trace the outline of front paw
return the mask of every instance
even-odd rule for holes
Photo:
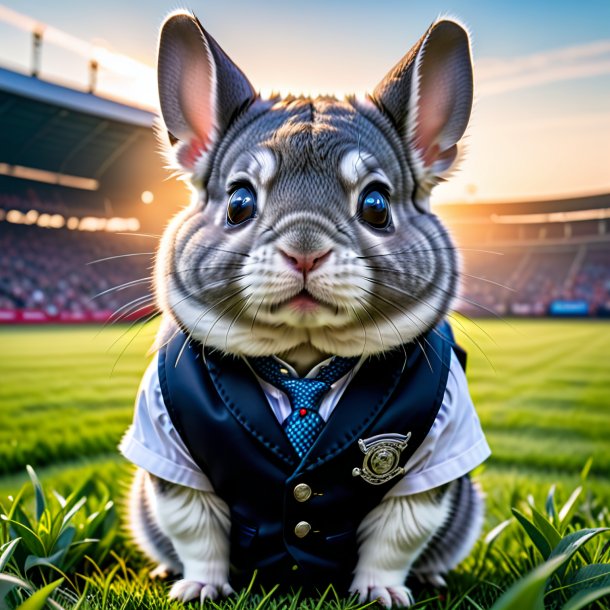
[[[351,594],[357,594],[361,604],[376,600],[383,606],[387,608],[396,607],[410,607],[414,602],[412,594],[409,588],[403,585],[391,586],[369,586],[362,584],[359,585],[354,582],[350,590]]]
[[[227,583],[216,585],[208,584],[192,580],[183,579],[176,582],[172,587],[169,594],[169,599],[185,602],[195,599],[199,599],[202,602],[206,600],[214,600],[221,596],[227,596],[234,593],[232,587]]]

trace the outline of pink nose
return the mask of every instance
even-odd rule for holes
[[[281,254],[291,267],[305,275],[320,266],[331,255],[331,249],[312,252],[306,254],[284,251],[286,250],[278,249]]]

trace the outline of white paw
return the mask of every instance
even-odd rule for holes
[[[380,604],[387,608],[398,607],[410,607],[414,602],[412,594],[409,588],[405,586],[383,587],[371,586],[352,589],[351,593],[358,594],[360,603],[364,604],[368,602],[377,600]]]
[[[202,583],[197,581],[183,579],[176,582],[172,587],[169,594],[169,598],[184,602],[198,598],[202,602],[206,600],[214,600],[221,596],[226,596],[230,595],[234,592],[231,586],[227,583],[220,585],[214,585]]]

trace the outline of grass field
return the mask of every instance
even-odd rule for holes
[[[542,501],[551,484],[558,483],[558,498],[565,498],[580,479],[580,471],[590,457],[594,460],[587,485],[602,506],[610,505],[610,360],[606,351],[610,342],[610,323],[598,321],[519,320],[515,321],[482,320],[475,323],[458,318],[454,327],[469,356],[468,374],[472,394],[494,455],[478,474],[489,498],[486,531],[510,516],[510,507],[529,494]],[[0,336],[0,498],[15,493],[26,480],[25,465],[32,464],[45,485],[66,494],[80,480],[94,472],[95,478],[106,483],[117,500],[131,469],[117,454],[116,445],[131,419],[132,405],[141,375],[147,363],[146,352],[154,334],[154,325],[130,330],[123,328],[100,329],[95,327],[2,328]],[[497,595],[483,593],[474,604],[484,604]],[[118,549],[132,555],[121,540]]]

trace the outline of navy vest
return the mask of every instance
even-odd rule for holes
[[[231,582],[235,588],[247,585],[254,570],[258,570],[258,584],[321,587],[332,582],[340,591],[348,586],[357,558],[356,529],[363,518],[401,478],[374,485],[352,471],[363,468],[365,455],[358,442],[379,435],[410,435],[407,447],[401,452],[399,465],[403,467],[428,434],[444,397],[452,347],[460,357],[464,354],[455,345],[449,324],[443,323],[415,343],[400,349],[367,360],[352,379],[309,453],[300,461],[268,404],[257,379],[243,360],[206,350],[204,359],[201,345],[191,340],[180,355],[187,335],[180,333],[159,351],[159,377],[163,398],[172,422],[198,466],[208,476],[217,494],[229,505],[231,513]],[[312,493],[305,499],[294,490],[297,485]]]

